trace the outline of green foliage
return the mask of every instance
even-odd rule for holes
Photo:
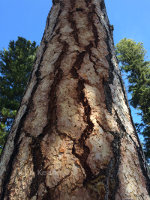
[[[18,37],[17,41],[10,41],[8,48],[8,50],[4,49],[5,50],[0,51],[0,147],[2,148],[5,142],[6,137],[13,122],[16,112],[19,107],[21,100],[27,84],[32,68],[35,58],[36,51],[37,47],[35,42],[28,41],[22,37]]]
[[[141,112],[142,119],[142,123],[137,125],[138,129],[137,128],[138,132],[142,134],[145,138],[145,150],[147,158],[150,158],[150,62],[145,60],[146,51],[142,43],[137,43],[131,39],[127,39],[125,38],[120,41],[116,46],[116,50],[118,59],[121,65],[121,69],[127,73],[128,80],[130,85],[129,86],[129,92],[131,92],[132,97],[130,102],[133,107],[139,109]]]

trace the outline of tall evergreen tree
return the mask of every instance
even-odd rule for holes
[[[11,126],[15,116],[18,109],[24,92],[32,69],[35,58],[36,48],[37,50],[36,43],[34,42],[28,41],[24,38],[20,37],[18,37],[17,41],[10,41],[8,48],[8,50],[4,49],[5,50],[0,51],[0,146],[2,150],[2,148],[5,142],[5,139]]]
[[[131,92],[132,97],[130,101],[132,106],[140,111],[140,113],[142,117],[142,123],[138,124],[137,125],[137,131],[145,137],[145,152],[148,159],[150,159],[150,61],[146,61],[146,51],[142,43],[137,43],[131,39],[127,39],[125,38],[120,41],[116,46],[116,50],[118,59],[121,64],[122,69],[127,73],[127,77],[130,85],[129,86],[129,92]]]
[[[28,88],[24,96],[0,160],[0,199],[19,200],[17,199],[34,200],[113,200],[138,199],[150,200],[150,183],[142,150],[132,122],[122,81],[116,60],[113,42],[112,33],[103,0],[53,0],[53,6],[47,18],[47,24],[41,44],[38,50],[36,62],[33,71]]]

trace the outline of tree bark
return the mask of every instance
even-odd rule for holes
[[[21,200],[91,200],[150,200],[150,184],[145,161],[140,143],[135,130],[127,100],[125,91],[115,55],[112,32],[112,28],[109,23],[104,2],[103,0],[53,0],[53,6],[48,16],[46,27],[42,41],[37,54],[37,58],[27,90],[23,98],[22,102],[1,157],[0,168],[0,199]]]

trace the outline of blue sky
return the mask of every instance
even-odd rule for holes
[[[3,48],[7,48],[10,40],[16,40],[18,36],[22,36],[31,41],[35,40],[39,44],[41,40],[44,30],[47,16],[49,11],[52,4],[52,0],[12,0],[0,0],[0,50]],[[107,11],[110,21],[110,23],[114,25],[114,38],[115,44],[119,42],[124,37],[133,39],[138,42],[143,42],[145,47],[147,51],[148,58],[150,54],[150,43],[149,45],[150,37],[150,11],[149,13],[150,5],[150,0],[105,0]],[[137,121],[141,119],[136,115],[134,110],[133,115],[134,120]]]
[[[0,49],[6,48],[10,40],[17,39],[17,36],[22,36],[28,39],[33,40],[39,43],[42,37],[44,30],[47,15],[52,4],[52,0],[12,0],[0,0]],[[134,39],[137,41],[142,41],[149,54],[150,54],[150,47],[149,43],[150,31],[150,11],[149,13],[150,5],[150,0],[143,0],[141,3],[141,0],[105,0],[107,8],[107,11],[111,24],[113,24],[115,29],[114,32],[114,39],[116,44],[119,40],[125,37]]]
[[[107,8],[107,12],[111,23],[113,24],[115,29],[114,32],[114,37],[115,43],[119,42],[124,37],[133,39],[138,42],[143,42],[144,46],[148,53],[148,58],[150,54],[150,43],[149,45],[150,39],[150,10],[149,12],[150,6],[150,1],[148,0],[142,0],[144,1],[138,0],[105,0]]]

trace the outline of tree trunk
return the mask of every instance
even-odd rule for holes
[[[112,27],[109,23],[103,0],[54,0],[52,9],[48,16],[45,32],[37,54],[37,58],[28,87],[23,99],[15,121],[8,138],[1,158],[0,169],[0,199],[21,200],[122,200],[150,200],[150,183],[144,158],[141,146],[133,124],[126,96],[119,69],[117,63],[113,44]]]

